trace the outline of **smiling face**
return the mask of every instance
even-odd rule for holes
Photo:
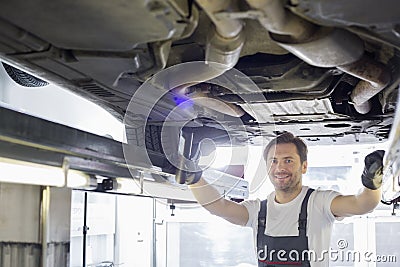
[[[279,191],[283,193],[291,193],[300,190],[302,185],[302,174],[306,173],[307,167],[307,161],[301,162],[296,146],[292,143],[283,143],[272,146],[267,155],[266,160],[267,168],[269,177],[277,192]]]

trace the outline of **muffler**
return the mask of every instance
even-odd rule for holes
[[[320,27],[309,22],[292,13],[285,8],[282,1],[278,0],[247,0],[250,6],[255,9],[261,11],[262,15],[258,19],[262,26],[269,31],[271,38],[279,45],[311,65],[319,67],[336,67],[342,71],[361,79],[351,94],[351,100],[355,108],[359,113],[364,114],[368,113],[371,109],[369,100],[387,86],[391,78],[390,71],[381,63],[364,55],[364,43],[362,39],[356,35],[343,29],[335,29],[324,27]]]

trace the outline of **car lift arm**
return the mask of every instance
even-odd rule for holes
[[[163,183],[175,186],[179,188],[186,188],[186,185],[180,185],[175,180],[175,174],[167,173],[157,169],[149,162],[138,160],[135,165],[127,164],[123,151],[127,149],[133,154],[142,152],[145,148],[126,144],[107,138],[39,118],[4,107],[0,107],[0,157],[63,168],[67,162],[70,169],[84,172],[88,174],[114,178],[118,177],[143,179],[143,173],[152,177],[158,183]],[[248,198],[248,183],[242,179],[229,176],[217,181],[215,185],[228,196]],[[151,160],[162,160],[163,155],[147,151]]]

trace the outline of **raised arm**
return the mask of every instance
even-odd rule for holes
[[[331,204],[331,210],[334,215],[338,217],[342,217],[365,214],[372,211],[379,203],[381,198],[381,193],[382,173],[384,150],[378,150],[371,153],[365,157],[365,165],[363,173],[361,177],[364,188],[362,192],[356,195],[340,196],[335,197]]]
[[[189,186],[193,194],[198,202],[206,209],[212,214],[221,217],[230,222],[239,225],[244,225],[247,223],[249,216],[247,209],[239,203],[234,202],[224,198],[213,186],[208,184],[202,177],[198,182]]]

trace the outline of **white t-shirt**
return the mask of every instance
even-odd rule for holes
[[[330,190],[322,190],[316,189],[310,196],[308,203],[307,210],[308,214],[307,219],[307,226],[308,246],[312,256],[310,262],[312,267],[329,266],[329,250],[330,240],[333,222],[337,219],[331,212],[330,207],[332,200],[340,193]],[[265,234],[272,236],[299,236],[298,225],[298,219],[301,208],[301,204],[309,187],[303,186],[300,194],[295,199],[288,203],[282,204],[275,202],[275,191],[268,195],[267,200],[267,210]],[[249,215],[249,220],[245,226],[252,227],[256,248],[256,239],[258,228],[258,215],[261,203],[260,199],[243,201],[241,204],[247,208]]]

